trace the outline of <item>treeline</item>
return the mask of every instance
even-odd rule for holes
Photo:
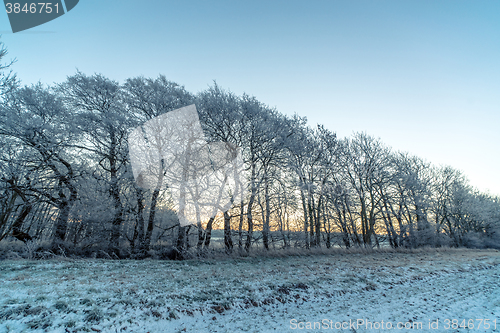
[[[174,249],[166,255],[180,255],[191,248],[201,252],[214,246],[211,230],[224,228],[222,244],[226,251],[250,252],[253,248],[322,247],[392,247],[449,246],[500,247],[500,199],[474,190],[460,171],[449,167],[436,167],[416,156],[393,151],[379,140],[363,133],[341,140],[331,131],[320,125],[312,129],[301,116],[288,117],[248,95],[238,96],[214,84],[205,91],[193,94],[162,76],[154,79],[141,77],[128,79],[122,84],[98,74],[91,76],[78,72],[62,83],[50,86],[40,84],[23,87],[4,74],[0,108],[0,240],[13,236],[24,241],[31,239],[49,242],[53,251],[67,251],[72,248],[90,254],[99,249],[119,256],[145,257],[150,250]],[[248,186],[242,198],[229,209],[197,225],[181,227],[167,190],[140,188],[134,180],[130,163],[127,139],[130,132],[148,120],[189,104],[195,104],[208,141],[223,141],[241,148]]]

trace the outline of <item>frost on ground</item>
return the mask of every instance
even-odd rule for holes
[[[325,331],[360,332],[388,332],[387,326],[377,329],[364,326],[355,327],[351,324],[358,319],[376,324],[392,322],[396,331],[396,324],[423,323],[422,329],[414,325],[410,331],[431,332],[500,332],[500,252],[492,250],[456,250],[436,251],[416,253],[339,253],[327,255],[275,258],[249,258],[239,259],[171,261],[52,260],[46,261],[0,261],[0,332],[262,332]],[[476,330],[444,328],[446,319],[475,319]],[[477,329],[478,319],[489,319],[490,329]],[[439,320],[437,329],[428,329],[429,322]],[[496,331],[493,326],[493,319],[497,322]]]

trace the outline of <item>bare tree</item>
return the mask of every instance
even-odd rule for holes
[[[192,104],[194,97],[181,86],[173,82],[167,80],[165,76],[161,75],[155,79],[139,77],[128,79],[124,85],[125,102],[130,111],[136,126],[138,126],[147,121],[173,110]],[[151,237],[154,229],[154,225],[157,203],[161,191],[160,187],[155,188],[151,193],[149,209],[149,216],[147,220],[147,225],[145,231],[143,212],[145,205],[144,190],[136,186],[137,205],[139,208],[137,212],[136,230],[138,230],[139,246],[140,251],[144,251],[151,246]],[[184,227],[178,226],[183,230],[178,233],[184,238],[185,231]],[[202,231],[199,225],[200,233]]]
[[[0,44],[0,99],[4,95],[9,93],[18,87],[19,83],[16,75],[10,68],[16,61],[15,59],[2,63],[2,62],[8,53],[7,49],[1,41]]]
[[[122,176],[125,171],[128,162],[126,141],[128,128],[130,128],[130,120],[123,107],[121,91],[119,84],[99,74],[88,76],[78,71],[76,74],[67,78],[66,82],[60,84],[58,88],[69,108],[73,109],[75,113],[75,123],[83,134],[81,142],[73,147],[89,152],[94,159],[97,171],[94,175],[98,176],[106,185],[111,198],[114,215],[111,222],[110,249],[117,253],[120,243],[121,228],[124,220],[124,209],[120,192],[120,181],[127,178]]]
[[[57,219],[55,223],[54,242],[58,243],[63,241],[66,234],[68,221],[71,209],[78,197],[76,182],[79,175],[75,168],[77,164],[68,152],[68,146],[79,136],[72,126],[70,120],[71,114],[64,106],[60,99],[39,83],[35,86],[18,89],[10,95],[0,115],[0,134],[16,139],[20,144],[33,150],[36,154],[36,159],[30,162],[32,171],[36,171],[37,179],[32,175],[28,189],[31,193],[42,197],[59,210]],[[15,186],[12,180],[10,185]],[[19,188],[13,188],[20,192]]]

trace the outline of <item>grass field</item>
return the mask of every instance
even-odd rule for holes
[[[449,332],[500,332],[500,252],[495,250],[428,249],[414,252],[378,252],[370,253],[338,251],[332,253],[307,256],[256,257],[175,261],[146,260],[142,261],[81,259],[75,260],[62,258],[42,261],[8,260],[0,261],[0,332],[293,332],[297,331],[318,332],[383,332],[392,331]],[[463,318],[470,325],[472,318],[475,329],[460,328]],[[458,319],[457,326],[447,320]],[[429,321],[435,326],[429,329]]]

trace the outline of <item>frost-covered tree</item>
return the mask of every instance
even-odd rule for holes
[[[192,104],[194,98],[193,95],[186,91],[184,87],[168,80],[161,74],[157,79],[139,77],[128,79],[123,86],[124,94],[124,100],[135,126],[139,126],[143,123],[154,118],[173,110]],[[154,224],[158,201],[161,189],[157,188],[152,191],[149,202],[149,213],[146,227],[144,223],[145,193],[143,189],[135,185],[137,204],[137,216],[135,232],[138,238],[139,250],[142,251],[149,249],[154,228]],[[179,226],[180,230],[178,235],[182,236],[182,244],[185,238],[186,228]],[[199,226],[201,233],[201,226]]]
[[[389,243],[392,247],[407,246],[414,247],[422,245],[434,245],[434,231],[429,220],[429,214],[430,196],[431,192],[430,183],[432,175],[430,165],[418,157],[408,155],[407,153],[393,153],[390,157],[390,163],[388,167],[391,179],[389,185],[379,189],[381,197],[382,208],[381,213],[384,223]]]
[[[328,218],[326,214],[326,199],[327,189],[335,179],[334,174],[339,172],[338,168],[340,163],[339,146],[335,134],[327,130],[321,124],[314,130],[304,126],[297,127],[288,141],[289,153],[289,166],[295,172],[301,199],[304,218],[305,246],[321,246],[321,230],[325,228],[325,223]],[[328,228],[328,234],[332,231]]]
[[[94,171],[93,175],[103,183],[109,194],[111,201],[110,206],[113,211],[109,241],[111,249],[117,250],[120,245],[121,230],[124,220],[124,208],[122,203],[121,190],[122,183],[128,179],[124,175],[127,170],[128,159],[127,140],[128,130],[132,124],[123,104],[121,87],[117,82],[109,79],[100,74],[89,76],[77,71],[75,75],[68,77],[66,81],[58,86],[58,90],[65,102],[66,107],[74,112],[74,123],[82,134],[82,138],[79,144],[74,145],[74,149],[80,149],[87,153],[88,158],[93,159]]]
[[[20,233],[27,214],[31,211],[33,204],[32,198],[27,195],[27,175],[29,172],[29,163],[35,159],[32,153],[23,148],[14,138],[6,136],[0,136],[0,144],[2,148],[0,152],[0,240],[9,235],[11,231],[14,233]]]
[[[2,96],[12,91],[17,87],[19,83],[16,74],[12,71],[11,67],[15,62],[16,59],[4,62],[5,58],[8,53],[7,49],[4,44],[0,41],[0,101],[2,100]]]
[[[78,135],[72,124],[73,116],[69,110],[65,108],[60,98],[48,89],[39,84],[33,86],[17,89],[10,93],[0,111],[0,135],[10,138],[21,146],[32,150],[28,166],[29,174],[26,175],[26,191],[41,198],[58,209],[58,214],[54,229],[54,242],[58,243],[64,240],[71,209],[77,199],[78,194],[76,184],[78,176],[77,163],[69,150],[69,146],[77,139]]]
[[[379,189],[383,187],[387,186],[390,178],[387,166],[389,162],[389,150],[378,140],[364,133],[355,133],[352,139],[349,140],[347,153],[344,158],[343,168],[349,182],[349,185],[355,194],[355,199],[356,213],[359,219],[359,224],[361,229],[362,241],[365,246],[371,246],[373,240],[378,247],[379,241],[376,231],[376,224],[380,214],[381,208],[381,197]]]
[[[208,140],[212,142],[220,142],[227,143],[233,147],[242,147],[243,141],[243,130],[244,126],[241,106],[239,98],[234,94],[221,88],[214,81],[214,85],[197,95],[196,101],[201,123]],[[232,217],[228,211],[224,211],[224,243],[227,251],[231,251],[233,247],[233,243],[231,231],[231,221]],[[207,223],[204,239],[205,247],[210,244],[211,235],[215,214],[211,214],[213,215]],[[243,221],[243,205],[240,201],[240,221]],[[199,245],[202,237],[200,233],[199,238]],[[201,222],[198,227],[200,230]]]
[[[122,85],[99,74],[89,76],[78,72],[53,89],[40,84],[21,88],[10,68],[13,62],[2,63],[6,55],[6,49],[0,45],[0,239],[10,235],[51,236],[55,247],[71,244],[89,249],[99,244],[107,245],[117,255],[129,246],[134,255],[144,256],[165,240],[183,251],[189,249],[189,231],[198,230],[197,250],[210,246],[212,231],[220,220],[223,224],[225,250],[231,251],[237,238],[238,248],[249,250],[255,243],[269,249],[282,242],[283,246],[368,246],[415,247],[427,245],[498,246],[500,235],[500,199],[478,191],[471,187],[462,173],[450,167],[436,167],[410,154],[393,152],[379,140],[361,132],[342,140],[324,126],[308,127],[305,118],[285,116],[250,95],[239,96],[215,84],[195,96],[162,75],[156,78],[132,77]],[[204,144],[187,144],[183,164],[177,157],[161,166],[161,175],[177,184],[167,191],[162,186],[142,188],[132,175],[128,143],[129,135],[141,125],[190,104],[196,104]],[[220,185],[238,173],[230,167],[228,153],[241,154],[244,170],[241,174],[248,186],[242,182],[234,189]],[[192,214],[197,228],[180,225],[181,216]],[[223,205],[221,200],[206,200],[207,192],[231,202]],[[204,217],[209,205],[211,209],[208,219]],[[177,203],[177,220],[172,210]],[[180,202],[173,203],[174,191]],[[158,142],[169,142],[168,135]]]

